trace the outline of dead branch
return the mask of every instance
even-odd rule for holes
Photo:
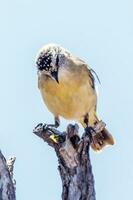
[[[3,155],[0,150],[0,200],[16,200],[15,191],[15,189],[13,181],[13,165],[15,161],[15,157],[10,158],[7,162],[5,158]]]
[[[73,125],[68,125],[67,130],[67,131],[62,133],[60,132],[56,129],[51,128],[45,129],[45,127],[41,124],[39,124],[34,130],[33,132],[38,136],[48,143],[48,145],[52,146],[56,152],[58,159],[59,165],[58,167],[60,174],[62,182],[62,200],[95,200],[96,198],[95,196],[94,181],[91,164],[89,154],[90,141],[90,137],[89,134],[84,133],[81,139],[78,133],[78,129],[79,129],[77,124]],[[101,126],[103,125],[102,123]]]

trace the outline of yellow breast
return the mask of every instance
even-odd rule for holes
[[[67,72],[63,73],[65,74],[60,74],[59,83],[59,85],[56,81],[44,76],[45,75],[40,75],[39,80],[39,87],[44,101],[50,111],[56,116],[61,116],[67,119],[73,119],[78,120],[95,107],[96,103],[96,94],[94,90],[91,86],[89,81],[88,74],[84,74],[84,72],[78,73],[79,74],[74,74]]]

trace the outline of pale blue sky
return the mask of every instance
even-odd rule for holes
[[[99,98],[98,109],[100,117],[106,122],[108,127],[116,140],[116,146],[106,149],[102,153],[98,154],[91,152],[91,157],[95,179],[95,184],[97,196],[97,200],[115,200],[119,199],[123,200],[132,198],[133,178],[133,158],[132,153],[133,135],[132,126],[133,120],[132,116],[133,110],[133,88],[132,90],[133,81],[133,11],[132,13],[133,3],[131,0],[81,0],[83,1],[69,0],[65,1],[61,0],[11,0],[1,0],[0,13],[0,50],[1,60],[0,67],[1,71],[0,86],[0,108],[1,112],[0,119],[1,124],[0,129],[0,146],[5,156],[16,155],[17,159],[15,166],[15,178],[17,182],[17,200],[40,200],[44,199],[53,200],[61,200],[61,182],[57,168],[57,159],[53,150],[41,140],[32,134],[32,130],[35,125],[40,122],[52,122],[53,118],[44,105],[37,87],[37,78],[34,60],[37,52],[41,46],[50,42],[58,43],[83,59],[98,73],[102,83],[99,87]],[[65,129],[69,122],[62,120],[61,130]]]

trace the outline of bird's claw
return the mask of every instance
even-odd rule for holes
[[[104,139],[102,135],[103,134],[101,134],[95,130],[96,129],[90,126],[89,128],[89,126],[85,128],[85,131],[88,136],[89,136],[90,142],[96,145],[98,143],[100,145],[104,144],[103,143],[103,139]]]
[[[91,143],[92,141],[93,143],[93,135],[97,134],[96,133],[93,127],[89,126],[88,125],[85,129],[86,136],[87,135],[88,135]]]
[[[43,124],[43,131],[51,130],[51,126],[48,124]]]
[[[96,132],[93,127],[89,126],[88,125],[85,129],[85,132],[89,134],[91,134],[96,133]]]
[[[104,144],[104,141],[105,139],[102,133],[102,130],[105,128],[106,124],[104,122],[100,121],[98,121],[100,122],[95,125],[93,126],[95,127],[86,127],[85,132],[89,137],[91,145],[97,149],[97,150],[101,150],[101,148]]]
[[[43,123],[39,123],[34,129],[33,131],[34,133],[38,132],[42,132],[43,130]]]
[[[52,131],[52,126],[49,124],[44,124],[46,123],[42,124],[44,123],[39,123],[34,129],[33,131],[34,133],[39,132],[44,132],[48,130]]]

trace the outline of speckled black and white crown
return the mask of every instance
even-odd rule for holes
[[[42,52],[41,52],[36,62],[37,66],[39,70],[44,70],[42,69],[47,70],[49,68],[52,61],[52,55],[49,53],[45,53],[45,54]]]
[[[52,66],[54,69],[54,66],[58,66],[64,64],[65,60],[64,58],[67,56],[68,58],[70,55],[70,54],[67,50],[60,46],[56,44],[49,44],[44,46],[43,46],[39,52],[36,59],[36,62],[38,70],[44,70],[48,71],[51,70]]]

